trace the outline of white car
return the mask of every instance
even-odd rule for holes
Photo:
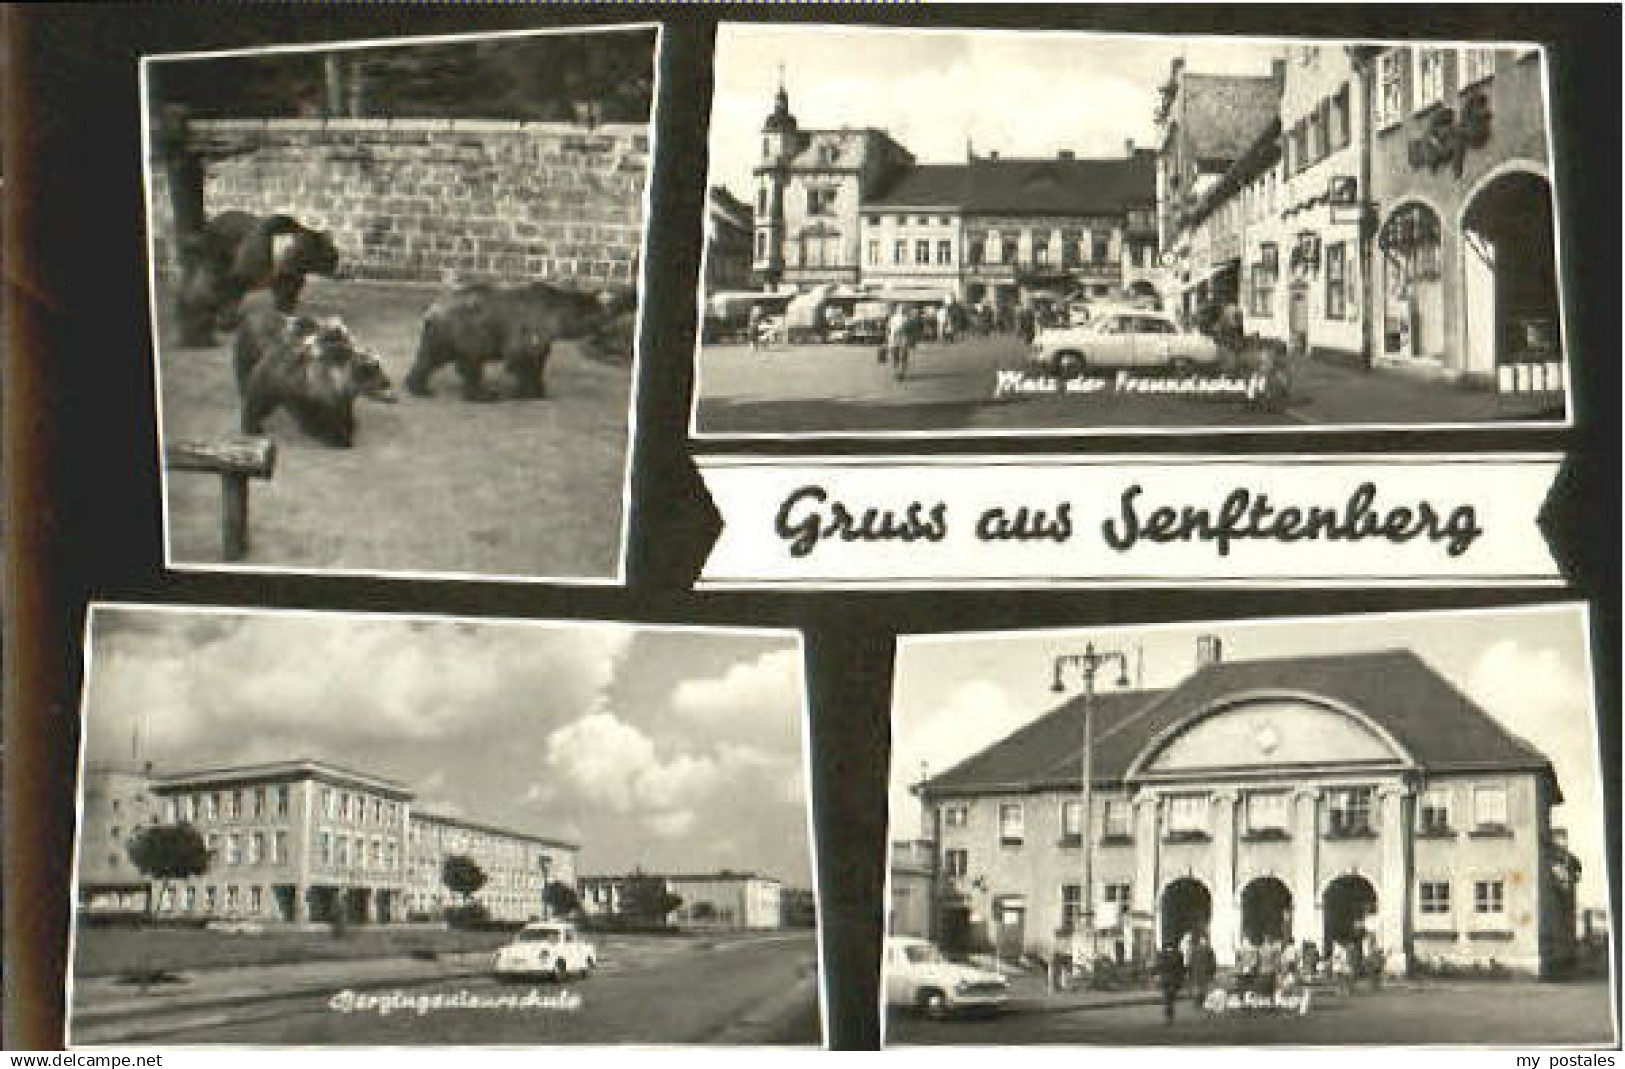
[[[1034,339],[1030,362],[1060,378],[1071,379],[1090,368],[1136,368],[1169,367],[1176,369],[1217,366],[1226,355],[1212,339],[1198,332],[1183,330],[1169,314],[1160,311],[1115,309],[1105,314],[1098,314],[1086,325],[1041,330]]]
[[[892,1006],[907,1007],[929,1014],[941,1014],[956,1010],[993,1010],[1003,1006],[1008,998],[1008,981],[1000,974],[972,966],[948,961],[933,943],[920,938],[895,936],[885,939],[884,970],[887,1003]]]
[[[512,942],[498,949],[492,967],[498,979],[547,977],[563,983],[572,975],[587,976],[597,965],[596,949],[571,923],[559,921],[529,923],[517,933]]]

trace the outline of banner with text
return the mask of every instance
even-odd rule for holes
[[[698,464],[724,525],[700,578],[701,587],[803,586],[852,588],[1077,585],[1483,585],[1559,583],[1562,579],[1536,521],[1562,460],[1556,455],[1353,456],[921,457],[826,458],[699,456]]]

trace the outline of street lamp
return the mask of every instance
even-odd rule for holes
[[[1078,670],[1084,682],[1083,721],[1083,741],[1080,765],[1081,880],[1078,927],[1087,933],[1085,945],[1092,956],[1094,947],[1092,880],[1092,831],[1093,719],[1096,675],[1104,667],[1115,663],[1119,671],[1118,686],[1126,688],[1129,684],[1127,655],[1117,650],[1097,650],[1091,640],[1082,654],[1065,654],[1054,657],[1052,691],[1058,694],[1066,693],[1064,674],[1069,668]],[[1074,947],[1078,945],[1078,932],[1074,932]]]

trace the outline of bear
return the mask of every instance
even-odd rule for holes
[[[287,215],[261,217],[239,211],[227,211],[209,220],[202,231],[185,237],[187,270],[181,282],[177,311],[182,345],[204,347],[214,345],[214,329],[231,330],[235,325],[241,299],[252,291],[264,289],[271,291],[279,312],[292,314],[309,273],[332,277],[338,270],[339,254],[330,234],[310,228]]]
[[[234,341],[233,362],[241,400],[241,430],[247,434],[263,434],[264,421],[280,407],[290,411],[301,428],[317,440],[343,449],[354,445],[356,430],[354,403],[359,395],[390,404],[396,399],[392,383],[376,355],[357,349],[347,327],[337,317],[319,321],[307,316],[287,316],[276,308],[257,304],[244,311]]]
[[[515,397],[545,397],[544,372],[553,341],[576,340],[596,346],[635,299],[628,294],[588,293],[534,281],[521,284],[465,283],[435,299],[424,314],[416,360],[405,380],[407,388],[416,396],[430,396],[429,377],[445,364],[455,364],[461,379],[464,399],[473,402],[495,401],[497,395],[484,384],[484,363],[500,360],[513,380]]]

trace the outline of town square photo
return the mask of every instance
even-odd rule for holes
[[[623,577],[639,282],[651,160],[659,27],[638,25],[146,57],[142,72],[153,332],[163,461],[167,560],[172,566],[614,583]]]
[[[708,437],[1046,433],[1367,427],[1565,425],[1569,417],[1544,51],[1533,44],[1145,36],[1026,31],[722,24],[717,33],[693,432]]]
[[[806,769],[802,651],[796,632],[97,604],[87,627],[83,744],[69,985],[68,1040],[76,1045],[506,1045],[596,1044],[821,1045],[823,1026]]]
[[[1584,606],[1553,607],[908,637],[899,642],[894,685],[888,885],[882,983],[885,1038],[891,1044],[1295,1045],[1611,1045],[1617,1043],[1604,797]]]

